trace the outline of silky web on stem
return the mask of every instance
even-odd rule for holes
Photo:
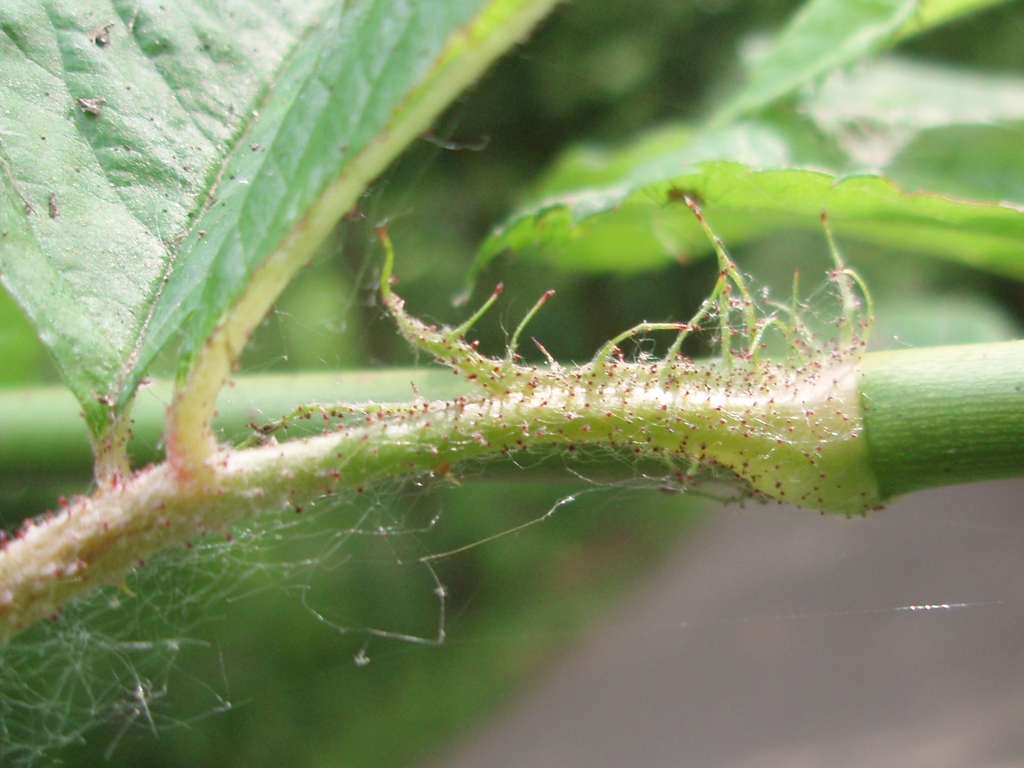
[[[860,512],[878,505],[878,492],[867,458],[857,384],[857,367],[870,323],[870,297],[866,314],[853,290],[860,279],[843,264],[827,228],[834,267],[829,273],[842,313],[839,338],[816,336],[804,322],[797,296],[789,306],[756,301],[745,279],[691,198],[684,198],[711,242],[718,261],[718,276],[711,293],[688,323],[643,322],[605,342],[587,364],[560,366],[535,339],[549,366],[518,364],[517,345],[526,325],[553,294],[546,292],[513,331],[506,354],[499,359],[483,356],[463,336],[495,301],[501,287],[464,323],[455,327],[428,326],[406,312],[403,301],[391,292],[394,250],[384,231],[380,231],[385,257],[381,286],[384,303],[404,337],[412,344],[483,388],[483,392],[427,408],[431,427],[448,417],[455,429],[471,428],[470,453],[457,456],[454,437],[444,448],[444,469],[464,456],[527,450],[538,445],[560,446],[573,452],[579,444],[629,448],[639,456],[658,455],[688,468],[679,477],[691,477],[697,465],[731,471],[757,495],[833,511]],[[618,346],[627,340],[661,330],[677,332],[667,354],[659,360],[627,359]],[[680,355],[688,335],[717,327],[718,357],[696,363]],[[768,332],[779,332],[788,349],[784,359],[766,358]],[[408,430],[408,417],[396,412],[393,416]]]

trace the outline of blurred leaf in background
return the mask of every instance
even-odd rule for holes
[[[42,374],[42,347],[32,327],[16,304],[5,291],[0,290],[0,359],[4,360],[0,372],[0,386],[11,386],[30,383],[39,379]]]

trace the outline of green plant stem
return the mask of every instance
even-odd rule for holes
[[[414,389],[425,399],[451,399],[470,392],[472,385],[447,369],[435,368],[394,368],[390,369],[322,373],[250,375],[237,377],[221,392],[213,427],[222,440],[233,442],[253,435],[250,424],[262,425],[272,418],[312,403],[406,403]],[[31,484],[36,488],[31,497],[37,510],[53,504],[58,494],[80,491],[91,483],[93,457],[87,430],[76,398],[66,387],[54,385],[0,391],[0,481],[12,492]],[[172,388],[171,383],[153,382],[141,389],[132,412],[130,453],[138,467],[164,460],[160,444],[166,407]],[[666,473],[665,462],[655,459],[637,459],[632,449],[606,449],[597,454],[580,451],[569,466],[579,477],[598,482],[629,482],[638,476],[661,477]],[[526,469],[512,457],[488,462],[486,471],[460,476],[460,481],[564,482],[570,478],[563,451],[538,449]],[[323,432],[323,423],[318,419],[293,419],[286,434],[291,439]]]
[[[413,386],[426,399],[450,398],[465,393],[471,385],[445,369],[420,368],[292,374],[273,374],[238,376],[222,391],[217,402],[214,428],[221,440],[234,441],[253,432],[246,425],[269,421],[309,403],[364,402],[400,403],[413,398]],[[86,481],[93,475],[93,453],[78,401],[66,387],[55,385],[15,389],[0,389],[0,478],[9,482],[30,478],[54,480],[58,477]],[[164,459],[161,444],[167,406],[174,390],[169,382],[156,381],[140,388],[131,415],[131,441],[128,448],[136,467]],[[315,425],[299,421],[288,436],[293,437],[318,431]]]
[[[168,463],[146,467],[124,482],[113,482],[41,519],[26,522],[0,554],[0,641],[38,619],[54,614],[71,596],[115,582],[158,550],[211,533],[227,533],[233,523],[266,510],[303,507],[345,488],[361,490],[377,480],[425,472],[447,477],[463,459],[532,451],[530,462],[557,452],[561,461],[591,445],[619,467],[624,450],[655,462],[684,482],[688,462],[711,463],[733,470],[765,496],[846,513],[862,511],[900,493],[931,486],[1024,474],[1024,341],[1011,343],[865,354],[858,366],[852,361],[783,374],[771,364],[736,375],[718,363],[659,366],[606,362],[620,369],[614,379],[586,368],[571,375],[543,369],[509,369],[529,375],[504,394],[477,393],[446,400],[416,399],[394,408],[351,408],[347,427],[300,439],[243,450],[220,449],[201,478],[184,476]],[[247,420],[270,405],[241,383],[234,388],[236,417]],[[277,404],[308,393],[286,383]],[[379,399],[386,393],[379,384],[371,384]],[[444,372],[455,387],[466,384]]]
[[[685,481],[687,468],[696,463],[727,466],[762,493],[839,511],[857,511],[877,503],[874,482],[865,474],[867,463],[855,386],[857,369],[850,362],[791,372],[768,365],[744,370],[740,378],[716,361],[699,365],[682,360],[655,366],[606,361],[601,369],[569,373],[522,367],[508,367],[509,389],[501,394],[479,392],[449,400],[416,400],[398,408],[352,408],[344,429],[325,424],[325,434],[243,450],[218,449],[201,474],[182,473],[171,462],[147,467],[124,482],[115,480],[38,521],[26,521],[0,553],[0,641],[33,622],[56,613],[69,598],[101,585],[114,583],[156,551],[214,532],[227,533],[233,523],[262,511],[292,507],[298,512],[316,500],[346,488],[361,491],[375,481],[417,472],[449,477],[457,461],[556,446],[569,455],[584,447],[628,449],[641,456],[663,459],[666,471]]]
[[[1024,341],[883,352],[866,355],[861,365],[861,398],[872,465],[883,500],[924,488],[1024,475]]]
[[[1004,343],[866,353],[861,363],[861,396],[872,465],[885,500],[918,489],[1024,474],[1024,342]],[[247,424],[269,420],[310,402],[408,402],[413,384],[425,399],[450,398],[467,392],[470,384],[442,369],[393,369],[376,371],[238,376],[218,400],[215,428],[222,438],[232,439],[247,433]],[[19,479],[61,476],[83,479],[91,477],[92,457],[88,435],[73,395],[63,386],[0,390],[0,475],[9,483]],[[159,442],[171,386],[157,383],[141,389],[132,417],[132,453],[138,465],[161,460]],[[302,435],[305,422],[298,422],[290,436]],[[311,422],[305,432],[313,432],[317,426]]]

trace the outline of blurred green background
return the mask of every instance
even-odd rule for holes
[[[50,663],[14,649],[6,662],[41,666],[37,683],[8,670],[11,685],[38,686],[39,703],[23,713],[28,726],[45,711],[47,730],[84,715],[108,721],[57,754],[68,766],[407,766],[481,719],[564,651],[700,520],[702,503],[687,496],[588,484],[566,471],[563,483],[469,482],[459,489],[442,480],[392,487],[308,515],[300,524],[284,517],[233,534],[256,544],[174,553],[144,568],[127,592],[110,592],[39,632]],[[567,147],[579,141],[619,142],[668,119],[698,120],[723,101],[743,76],[737,48],[752,35],[776,29],[793,12],[794,2],[739,3],[728,0],[628,2],[624,0],[584,0],[559,7],[528,42],[507,56],[388,171],[285,293],[244,354],[245,372],[404,366],[417,361],[376,303],[374,287],[379,256],[373,227],[386,219],[398,253],[399,291],[417,316],[448,323],[466,316],[450,300],[459,293],[479,242],[528,192],[532,181]],[[687,318],[693,313],[715,279],[711,260],[630,277],[568,275],[503,258],[481,276],[475,303],[500,280],[507,286],[500,304],[475,330],[487,352],[500,353],[508,332],[545,289],[558,291],[529,329],[558,360],[585,360],[606,338],[640,321]],[[1022,286],[943,262],[849,242],[842,248],[876,293],[876,344],[916,346],[1009,338],[1018,333],[1024,310]],[[1015,3],[960,22],[900,47],[906,54],[1010,72],[1024,72],[1024,8]],[[740,266],[781,298],[798,267],[807,286],[827,267],[824,236],[781,234],[733,249]],[[12,387],[55,379],[54,370],[16,306],[0,295],[0,383]],[[5,483],[1,497],[6,527],[54,502],[57,494],[87,489],[87,480],[64,477]],[[433,573],[416,558],[456,549],[539,518],[575,493],[580,495],[540,524],[431,563],[446,592],[443,646],[370,636],[369,627],[430,639],[438,636],[439,606]],[[124,636],[183,639],[160,650],[106,647]],[[60,628],[77,626],[110,658],[94,660]],[[123,692],[113,710],[78,681]],[[62,713],[61,698],[77,707]]]

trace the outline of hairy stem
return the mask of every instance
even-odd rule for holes
[[[638,453],[664,455],[669,465],[696,461],[727,466],[756,489],[773,497],[845,512],[858,512],[878,504],[858,415],[855,365],[791,371],[767,364],[739,381],[716,363],[698,364],[681,360],[663,369],[637,364],[607,363],[619,369],[588,380],[584,373],[556,374],[546,370],[520,369],[519,383],[501,395],[487,394],[408,404],[403,408],[351,411],[362,423],[301,440],[238,451],[223,450],[213,455],[205,481],[186,482],[167,464],[143,470],[132,479],[76,501],[42,522],[25,524],[0,554],[0,639],[41,618],[54,614],[72,595],[112,582],[162,548],[226,529],[241,518],[289,504],[299,509],[344,487],[360,489],[380,478],[418,472],[448,473],[456,462],[469,458],[555,445],[570,452],[586,444],[628,447]]]
[[[520,378],[522,385],[500,395],[481,393],[448,399],[423,400],[389,408],[349,408],[347,417],[361,423],[291,442],[239,451],[220,450],[212,463],[213,484],[183,484],[166,464],[145,469],[124,483],[77,500],[48,518],[26,525],[0,552],[0,640],[40,618],[55,614],[69,598],[103,584],[114,583],[157,550],[226,529],[240,519],[289,504],[299,509],[324,495],[407,473],[449,473],[460,459],[526,450],[570,454],[587,444],[618,448],[607,460],[618,463],[623,450],[663,462],[667,472],[694,459],[730,467],[767,496],[853,513],[917,488],[1022,474],[1024,463],[1024,341],[962,347],[871,353],[861,359],[801,372],[764,362],[760,388],[753,377],[743,384],[716,363],[676,363],[660,374],[651,367],[613,361],[595,386],[579,370],[557,374],[543,368]]]
[[[726,468],[757,495],[816,509],[852,514],[875,508],[889,495],[927,485],[1019,473],[1023,464],[1024,344],[984,345],[971,352],[932,350],[864,356],[860,328],[867,326],[846,283],[842,283],[844,340],[791,339],[791,358],[784,363],[758,359],[763,331],[777,316],[758,317],[737,271],[724,265],[711,298],[689,324],[644,323],[612,340],[587,365],[539,367],[519,365],[513,347],[503,359],[483,356],[463,336],[499,294],[461,326],[436,328],[409,315],[389,285],[395,253],[382,230],[386,259],[381,278],[381,298],[407,340],[470,381],[474,392],[449,398],[383,405],[309,407],[258,432],[265,437],[284,425],[322,417],[323,434],[239,451],[217,447],[198,473],[182,473],[173,460],[143,470],[124,482],[115,476],[89,498],[80,498],[39,522],[27,521],[0,552],[0,641],[38,619],[54,614],[74,594],[117,581],[157,550],[228,528],[242,517],[291,505],[298,511],[321,497],[409,473],[448,475],[465,459],[541,449],[571,454],[585,446],[596,446],[659,461],[684,484],[693,465]],[[698,363],[678,355],[678,342],[664,359],[628,363],[615,344],[643,332],[673,330],[681,337],[706,319],[721,322],[723,357]],[[740,316],[740,348],[727,346],[733,311]],[[921,461],[908,460],[924,441],[932,444]],[[514,339],[545,300],[547,293],[517,328]],[[744,299],[735,304],[727,299],[733,285]],[[834,281],[848,276],[838,258]],[[970,402],[959,385],[973,381]],[[716,318],[707,309],[724,296]]]

